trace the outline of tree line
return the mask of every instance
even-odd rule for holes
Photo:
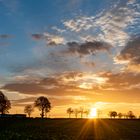
[[[90,113],[90,109],[85,109],[82,107],[78,108],[74,108],[70,107],[66,110],[66,112],[69,116],[70,119],[72,114],[73,116],[74,114],[75,118],[80,118],[78,117],[82,118],[85,117],[88,118]],[[97,113],[97,117],[99,118],[102,112],[100,112],[102,111],[98,109],[96,113]],[[84,115],[85,115],[86,116],[84,116]]]
[[[66,112],[69,116],[70,119],[73,114],[75,117],[75,118],[79,118],[78,114],[79,115],[80,113],[80,119],[81,117],[82,119],[84,114],[86,118],[88,118],[90,113],[90,109],[85,109],[82,107],[78,108],[80,109],[69,107],[66,111]],[[136,118],[135,114],[131,111],[126,112],[128,113],[124,113],[113,111],[109,111],[108,115],[111,119],[115,118],[113,119],[117,118],[122,119],[135,119]],[[96,113],[97,116],[95,117],[100,118],[100,116],[102,113],[102,111],[98,109]],[[140,116],[139,117],[140,119]]]
[[[37,98],[32,105],[26,105],[24,109],[24,112],[30,117],[32,113],[33,112],[35,107],[39,109],[41,118],[44,118],[45,115],[47,118],[47,113],[50,112],[51,108],[51,104],[49,100],[46,97],[42,96],[41,96]],[[90,109],[84,109],[83,107],[77,108],[75,108],[69,107],[66,111],[69,116],[70,119],[72,114],[73,116],[74,114],[75,118],[80,118],[78,117],[82,118],[85,117],[89,118],[88,117],[90,113]],[[0,91],[0,113],[3,114],[9,113],[9,110],[11,107],[10,99],[9,101],[8,98],[4,95],[2,91]],[[118,113],[115,111],[110,111],[108,114],[109,117],[112,118],[117,118],[122,119],[120,118],[132,119],[136,118],[135,114],[131,111],[126,112],[128,113],[124,113],[118,112]],[[102,114],[101,110],[97,110],[96,114],[99,119],[101,112]]]
[[[26,105],[24,109],[24,112],[30,117],[32,112],[34,111],[34,107],[38,108],[41,112],[40,114],[41,118],[44,118],[45,114],[47,117],[47,113],[50,112],[51,108],[51,104],[49,100],[45,97],[43,96],[38,97],[36,100],[35,100],[33,105]],[[3,114],[9,113],[9,110],[11,107],[10,99],[9,101],[8,98],[4,95],[2,91],[0,91],[0,113]]]
[[[115,111],[110,111],[108,115],[109,115],[110,118],[114,118],[118,117],[120,119],[124,118],[125,119],[132,119],[136,118],[135,114],[131,111],[126,112],[128,113],[124,113],[118,112],[118,113]]]
[[[87,118],[90,112],[90,110],[89,109],[85,109],[82,107],[81,106],[78,110],[77,108],[73,109],[74,108],[69,107],[66,112],[68,113],[70,119],[71,117],[71,115],[74,114],[76,119],[77,118],[78,118],[79,113],[80,115],[80,116],[82,119],[84,114],[85,114]]]

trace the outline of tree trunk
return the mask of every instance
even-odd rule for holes
[[[41,114],[41,118],[44,118],[44,109],[42,109]]]
[[[4,112],[3,109],[1,113],[3,116]]]

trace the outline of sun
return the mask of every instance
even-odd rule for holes
[[[94,106],[93,108],[91,108],[89,116],[89,118],[96,118],[97,116],[97,110]]]

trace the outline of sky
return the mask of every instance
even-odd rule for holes
[[[134,111],[136,115],[140,115],[139,111],[140,109],[140,0],[56,0],[23,0],[0,0],[0,73],[0,90],[11,100],[12,106],[10,113],[23,113],[24,106],[28,104],[33,104],[35,99],[40,96],[46,96],[50,101],[52,105],[52,109],[50,113],[51,117],[67,117],[66,110],[68,107],[77,108],[81,107],[88,108],[96,107],[98,109],[102,110],[104,116],[111,110],[115,110],[119,112],[126,112],[130,110]],[[33,116],[40,116],[36,109]]]

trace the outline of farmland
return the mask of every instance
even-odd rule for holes
[[[140,120],[132,120],[126,119],[128,120],[121,119],[123,120],[115,119],[13,119],[1,118],[0,121],[0,140],[12,140],[10,139],[19,140],[70,140],[79,140],[77,139],[84,140],[134,140],[140,140]]]

